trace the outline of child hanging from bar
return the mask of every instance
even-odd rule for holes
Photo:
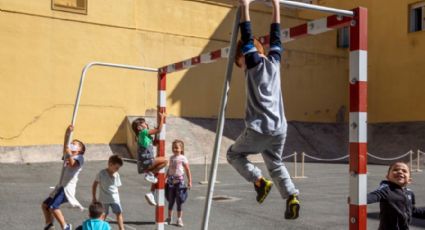
[[[386,230],[393,229],[408,230],[413,217],[425,219],[425,208],[415,208],[415,196],[412,190],[408,189],[407,185],[411,183],[410,170],[409,166],[403,162],[395,162],[389,166],[386,178],[387,180],[381,181],[379,189],[367,194],[367,203],[369,204],[379,202],[380,204],[380,212],[379,217],[380,219],[379,230]]]
[[[153,139],[151,135],[159,134],[161,132],[165,117],[166,117],[165,113],[160,112],[158,113],[159,119],[159,123],[157,128],[150,129],[145,119],[143,118],[138,118],[132,122],[132,128],[136,135],[137,149],[137,168],[139,174],[145,173],[145,180],[152,183],[151,191],[145,195],[145,197],[150,205],[157,205],[153,194],[154,186],[158,181],[154,174],[159,172],[163,168],[167,165],[168,161],[165,157],[159,157],[154,155],[153,146]]]
[[[68,230],[72,230],[72,225],[66,222],[63,214],[59,207],[64,203],[68,203],[73,207],[77,207],[83,210],[83,207],[75,197],[76,189],[79,173],[81,172],[84,162],[85,145],[82,141],[75,139],[68,145],[71,133],[74,127],[70,124],[66,130],[64,141],[63,152],[64,165],[62,177],[59,184],[55,188],[55,189],[42,204],[42,209],[45,219],[45,225],[44,229],[47,230],[54,229],[53,217],[59,222],[61,229]]]
[[[267,168],[283,199],[286,199],[286,210],[284,215],[285,219],[295,219],[299,217],[300,204],[298,197],[298,193],[282,160],[282,156],[287,130],[287,124],[284,112],[280,76],[281,49],[280,32],[280,6],[279,0],[272,0],[273,10],[272,21],[270,28],[270,51],[266,57],[264,49],[259,41],[252,37],[249,7],[252,0],[239,0],[242,13],[240,26],[241,34],[241,40],[238,44],[235,60],[237,66],[244,69],[245,73],[246,88],[245,129],[232,146],[228,149],[227,160],[246,180],[253,183],[257,195],[256,199],[258,203],[262,203],[270,192],[273,182],[263,177],[261,170],[247,159],[247,155],[261,153]]]

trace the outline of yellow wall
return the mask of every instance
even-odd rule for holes
[[[0,146],[11,146],[57,144],[62,142],[64,129],[70,122],[79,79],[83,66],[93,60],[153,67],[159,67],[213,50],[227,46],[234,17],[234,12],[226,0],[196,0],[192,1],[172,0],[155,1],[149,0],[88,0],[88,14],[84,15],[51,10],[51,0],[26,1],[22,0],[0,0]],[[391,9],[403,8],[399,12],[406,14],[406,3],[392,7],[388,6],[379,16],[373,13],[380,5],[371,6],[369,68],[369,120],[373,122],[386,121],[423,120],[424,112],[413,113],[408,110],[421,107],[404,98],[420,98],[421,73],[419,57],[416,63],[412,63],[411,54],[418,57],[424,50],[420,37],[424,33],[406,34],[404,17],[393,17]],[[334,122],[341,107],[347,107],[348,67],[347,50],[335,48],[337,34],[333,31],[325,34],[303,39],[286,46],[282,75],[286,112],[289,120],[329,122]],[[83,93],[77,123],[75,136],[89,143],[125,143],[125,129],[121,125],[126,115],[145,115],[146,111],[156,109],[156,74],[124,70],[114,70],[96,67],[89,72]],[[172,74],[168,78],[168,114],[176,116],[205,117],[215,117],[218,111],[226,60]],[[244,90],[242,72],[235,69],[227,113],[228,117],[239,118],[243,116],[244,100]],[[270,15],[269,8],[257,7],[252,14],[256,36],[267,33]],[[297,17],[298,11],[285,10],[284,27],[294,26],[315,15],[300,13],[301,19]],[[322,1],[330,6],[341,1]],[[345,5],[340,8],[352,8],[355,6]],[[404,81],[399,81],[399,76],[403,76]],[[378,50],[384,53],[377,56]],[[401,43],[406,45],[397,49]],[[394,40],[388,34],[394,35]]]

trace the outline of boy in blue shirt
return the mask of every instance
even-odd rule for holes
[[[93,202],[89,207],[89,215],[90,219],[84,221],[82,227],[79,227],[75,230],[111,230],[109,223],[103,220],[104,214],[104,208],[100,202]]]
[[[299,215],[300,203],[297,196],[299,192],[295,187],[282,160],[283,149],[286,137],[287,127],[282,98],[280,75],[281,48],[280,33],[280,0],[272,0],[273,9],[272,22],[270,29],[270,50],[268,55],[264,55],[264,47],[252,36],[249,10],[249,6],[252,0],[239,0],[242,12],[240,27],[241,35],[234,63],[245,71],[246,89],[245,129],[232,146],[228,149],[227,160],[247,181],[252,182],[257,193],[257,202],[262,203],[271,190],[273,183],[262,176],[261,170],[247,159],[247,155],[261,153],[267,168],[283,199],[286,199],[285,219],[296,219]]]

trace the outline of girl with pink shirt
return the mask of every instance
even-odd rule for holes
[[[170,225],[172,221],[172,215],[174,203],[178,204],[177,205],[177,220],[176,225],[182,227],[183,227],[182,215],[183,213],[182,209],[182,205],[185,201],[187,197],[187,189],[190,189],[192,186],[192,179],[188,161],[184,154],[184,145],[183,141],[179,140],[173,140],[172,146],[173,156],[170,157],[169,162],[169,167],[167,173],[166,193],[166,197],[168,201],[168,217],[165,222]],[[184,176],[186,173],[188,181],[186,186],[184,180]]]

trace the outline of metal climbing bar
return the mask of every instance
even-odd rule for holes
[[[111,63],[101,62],[90,62],[84,66],[80,79],[79,85],[75,102],[73,112],[71,123],[74,127],[78,112],[80,101],[81,96],[85,79],[88,71],[91,67],[96,66],[100,66],[117,68],[126,69],[137,70],[149,72],[158,72],[158,68],[154,68],[138,66],[122,64]],[[61,184],[63,178],[64,168],[62,168],[62,170],[59,181],[59,184]],[[72,136],[73,132],[71,132],[69,138],[67,145],[68,144],[69,146],[71,139],[72,141]]]
[[[240,7],[238,7],[236,11],[231,37],[229,53],[229,57],[227,61],[227,66],[225,74],[225,79],[222,94],[221,104],[219,112],[215,141],[209,178],[208,188],[206,198],[204,211],[203,215],[202,228],[204,230],[208,230],[208,223],[209,219],[213,193],[216,180],[217,171],[219,154],[220,154],[220,149],[225,120],[225,111],[227,104],[228,94],[229,92],[233,69],[233,63],[235,58],[236,52],[237,41],[239,29],[239,23],[241,15]]]
[[[280,0],[280,3],[286,7],[301,9],[312,10],[327,13],[335,14],[343,16],[351,17],[355,16],[353,12],[348,10],[344,10],[328,7],[299,2],[286,0]],[[257,0],[257,2],[263,2],[267,3],[271,1],[269,0]]]

